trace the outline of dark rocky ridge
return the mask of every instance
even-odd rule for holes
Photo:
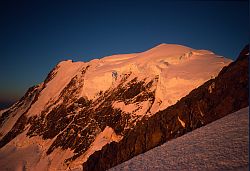
[[[117,142],[112,142],[103,147],[101,151],[96,151],[83,165],[83,170],[99,171],[108,169],[129,159],[162,144],[167,141],[180,136],[186,133],[225,116],[240,109],[248,106],[249,95],[248,76],[248,67],[249,45],[244,48],[235,62],[233,62],[228,66],[223,68],[217,77],[208,81],[184,97],[174,105],[169,107],[166,109],[157,113],[150,118],[145,117],[131,130],[127,133],[121,141]],[[184,128],[180,122],[179,118],[186,124]]]

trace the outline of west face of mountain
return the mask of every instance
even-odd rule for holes
[[[32,170],[42,168],[51,170],[55,169],[60,170],[80,169],[87,170],[105,170],[132,157],[156,146],[162,143],[215,120],[245,105],[246,96],[244,94],[247,89],[245,69],[246,58],[239,59],[235,62],[217,55],[210,51],[204,50],[196,50],[185,46],[169,44],[162,44],[144,52],[131,54],[115,55],[93,60],[88,62],[82,62],[62,61],[50,72],[44,82],[29,89],[25,95],[19,101],[9,108],[0,111],[0,152],[6,156],[10,156],[10,151],[15,151],[11,155],[17,162],[5,167],[13,169],[24,167],[28,170]],[[21,158],[17,157],[19,153],[28,154]],[[220,72],[222,67],[229,65]]]

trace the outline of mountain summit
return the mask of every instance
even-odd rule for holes
[[[25,167],[28,170],[40,170],[38,169],[60,170],[81,169],[83,163],[87,161],[90,156],[111,142],[119,142],[126,136],[129,131],[133,130],[139,121],[152,117],[156,113],[165,109],[174,104],[193,90],[208,80],[217,76],[221,69],[232,61],[206,50],[196,50],[185,46],[170,44],[161,44],[142,53],[125,54],[108,56],[101,59],[95,59],[88,62],[73,62],[70,60],[60,62],[48,75],[44,82],[29,89],[25,95],[16,103],[8,109],[0,111],[0,152],[9,156],[11,149],[15,151],[12,157],[18,161],[10,166],[6,166],[5,169],[16,169]],[[178,118],[182,126],[185,127],[185,122]],[[19,154],[25,154],[22,158],[18,158]]]

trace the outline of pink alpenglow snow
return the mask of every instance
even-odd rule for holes
[[[60,62],[49,74],[45,81],[29,89],[23,98],[8,109],[0,112],[0,152],[1,156],[0,161],[0,170],[16,170],[20,169],[31,170],[75,170],[82,170],[82,164],[95,152],[102,149],[102,147],[113,142],[118,142],[122,139],[124,134],[135,126],[137,122],[145,116],[149,117],[162,110],[174,104],[188,93],[208,80],[217,76],[221,69],[231,63],[231,60],[215,54],[213,52],[205,50],[198,50],[179,45],[171,44],[161,44],[142,53],[122,54],[109,56],[99,59],[95,59],[88,62],[73,62],[70,60]],[[178,118],[181,125],[185,127],[185,122]],[[23,154],[22,159],[18,158]]]

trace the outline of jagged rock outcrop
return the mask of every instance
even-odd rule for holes
[[[121,141],[117,142],[112,142],[103,147],[101,151],[96,151],[83,165],[83,170],[99,171],[108,169],[133,157],[174,138],[178,137],[186,133],[209,123],[223,117],[240,109],[248,106],[249,95],[248,72],[249,48],[249,44],[241,52],[237,60],[228,66],[224,67],[217,77],[208,81],[199,87],[190,92],[189,94],[181,99],[175,104],[162,111],[160,111],[151,117],[146,116],[140,121],[137,124],[134,128],[127,133]]]
[[[239,110],[200,128],[182,136],[167,142],[146,152],[134,157],[129,160],[109,169],[109,171],[136,171],[140,170],[147,171],[168,171],[191,170],[197,170],[201,171],[206,170],[226,170],[249,171],[249,107],[246,107]]]

